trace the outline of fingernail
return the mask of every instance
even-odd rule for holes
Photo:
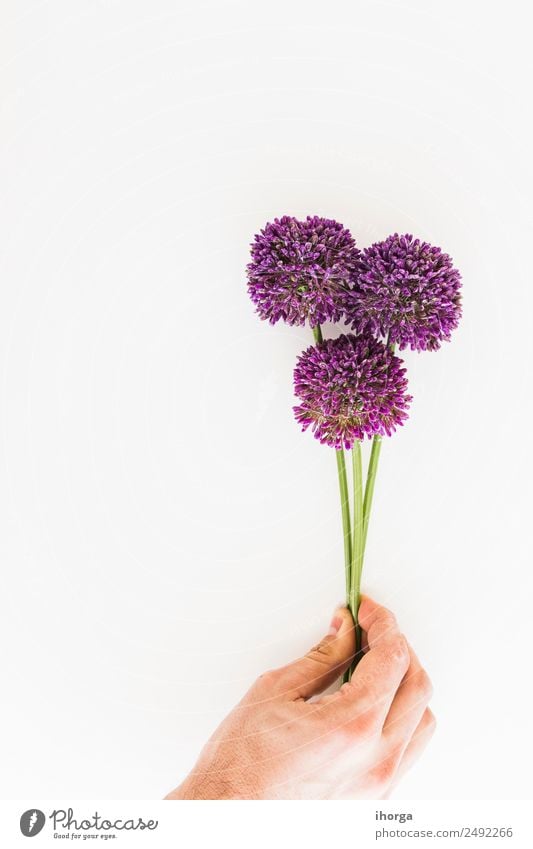
[[[339,631],[341,627],[343,621],[341,616],[335,613],[331,621],[330,626],[328,631],[328,635],[335,636]]]

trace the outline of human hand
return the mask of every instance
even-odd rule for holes
[[[204,748],[194,769],[181,785],[168,795],[166,799],[294,799],[383,798],[422,753],[434,731],[435,719],[427,706],[431,695],[431,685],[428,676],[402,634],[392,613],[364,596],[359,611],[364,653],[350,681],[335,692],[313,699],[338,679],[353,659],[355,649],[353,620],[347,608],[336,610],[328,635],[304,657],[281,668],[263,674],[221,724]]]

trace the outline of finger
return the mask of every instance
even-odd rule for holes
[[[362,595],[358,616],[358,622],[363,631],[363,646],[369,648],[381,638],[386,636],[390,633],[396,633],[398,629],[397,621],[393,613],[385,607],[380,605],[366,595]]]
[[[405,638],[400,633],[396,624],[392,626],[389,621],[386,635],[375,641],[371,627],[369,631],[370,641],[370,649],[363,657],[354,672],[351,681],[343,685],[337,693],[324,697],[321,701],[331,716],[332,721],[360,734],[371,734],[380,733],[395,695],[408,668],[410,660],[408,648]]]
[[[432,694],[432,687],[428,674],[409,645],[410,665],[394,698],[384,724],[383,734],[394,746],[401,745],[407,746],[425,711]]]
[[[320,693],[340,677],[353,659],[355,651],[355,631],[352,616],[346,607],[340,607],[334,614],[328,634],[303,657],[286,666],[269,672],[262,676],[257,683],[261,689],[266,688],[276,697],[292,700],[309,698]]]
[[[426,708],[421,719],[412,736],[404,752],[399,764],[391,789],[393,789],[406,773],[417,761],[429,743],[436,729],[436,723],[435,716],[429,708]]]

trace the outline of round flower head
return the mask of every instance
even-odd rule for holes
[[[353,290],[347,297],[346,320],[358,333],[364,330],[388,337],[390,343],[397,343],[400,349],[409,347],[414,350],[437,350],[442,340],[448,340],[452,330],[456,328],[461,317],[460,272],[453,267],[451,258],[440,249],[407,235],[395,234],[364,250],[361,259],[361,272]]]
[[[351,448],[355,441],[378,434],[389,435],[407,418],[407,409],[412,398],[406,394],[407,382],[402,361],[382,342],[369,334],[357,336],[349,334],[325,341],[309,348],[300,355],[294,373],[295,393],[302,403],[294,409],[295,417],[305,431],[309,426],[319,441],[337,448]]]
[[[338,222],[314,216],[302,221],[288,215],[266,225],[256,237],[251,247],[251,262],[247,267],[248,291],[259,315],[273,324],[281,319],[291,325],[303,325],[308,321],[311,327],[327,321],[339,321],[343,314],[345,297],[349,288],[354,285],[360,254],[349,231]]]

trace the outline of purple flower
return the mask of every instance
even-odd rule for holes
[[[356,285],[347,297],[346,321],[357,332],[366,331],[388,337],[390,343],[397,343],[401,350],[409,346],[414,350],[437,350],[442,340],[448,340],[452,330],[456,328],[461,316],[460,273],[452,264],[451,258],[440,249],[407,235],[394,234],[364,250],[361,259],[361,271]]]
[[[346,293],[355,283],[360,254],[350,233],[343,225],[335,221],[314,216],[302,221],[290,216],[284,216],[266,225],[256,237],[251,247],[251,262],[247,267],[248,291],[259,315],[273,324],[281,319],[291,325],[303,325],[308,321],[311,327],[327,321],[339,321],[343,315]]]
[[[318,440],[336,448],[351,448],[356,440],[362,440],[366,434],[370,439],[374,434],[389,435],[407,418],[407,409],[412,398],[406,394],[407,382],[402,360],[381,342],[369,334],[357,336],[350,334],[324,341],[309,348],[300,355],[294,373],[295,394],[303,402],[294,409],[295,417],[305,431],[309,426]]]

